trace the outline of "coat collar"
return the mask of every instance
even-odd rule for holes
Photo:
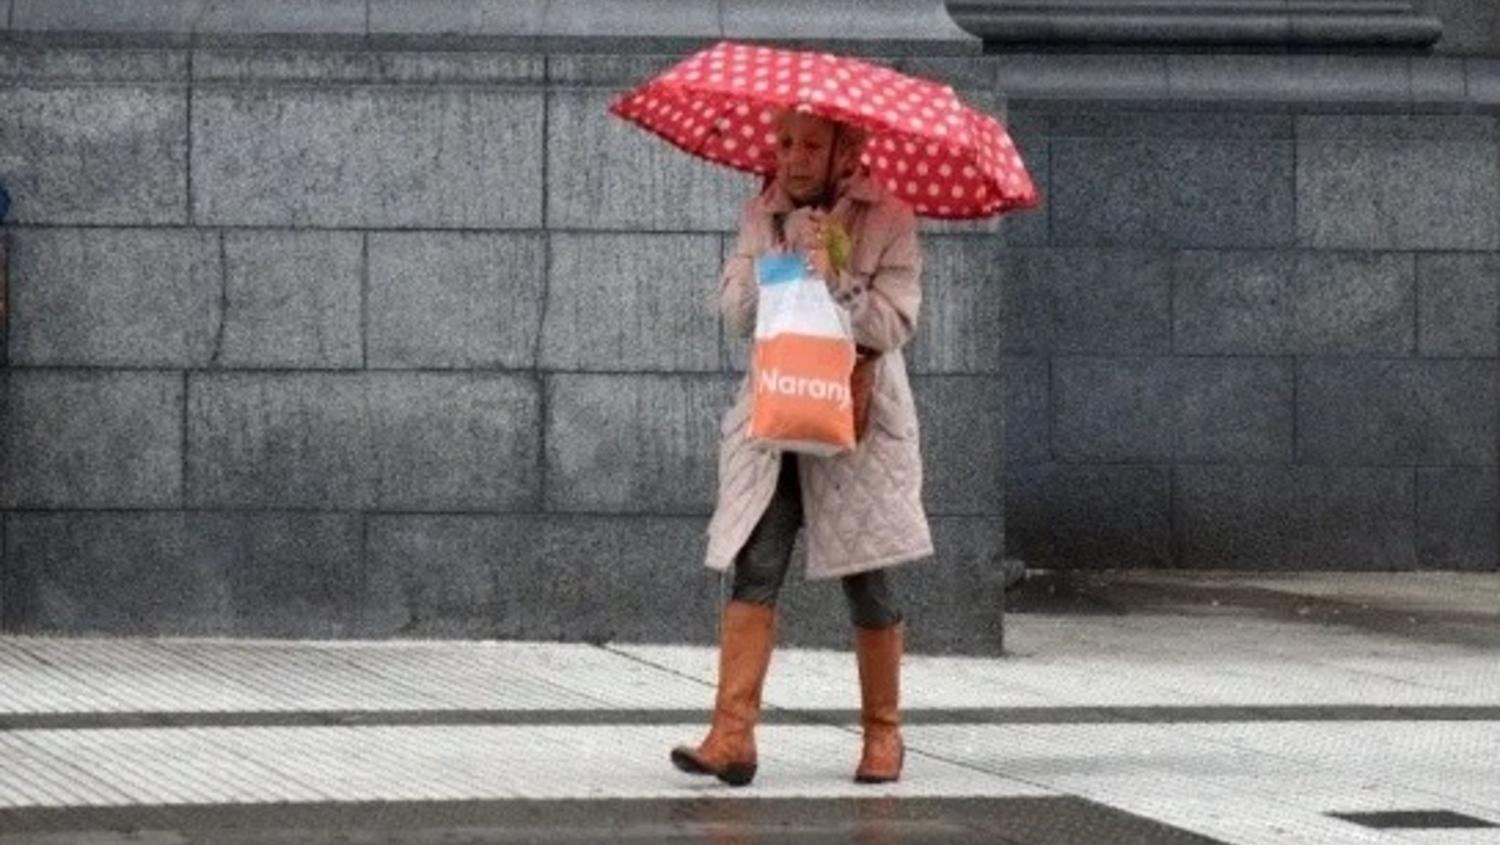
[[[844,180],[840,187],[835,208],[847,201],[876,205],[883,197],[885,192],[866,170],[862,169]],[[762,193],[762,201],[767,211],[773,213],[789,213],[796,208],[796,204],[783,188],[771,178]]]

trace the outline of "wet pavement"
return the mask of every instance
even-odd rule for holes
[[[1500,843],[1500,576],[1429,573],[1296,576],[1164,572],[1033,574],[1009,599],[1006,658],[909,657],[903,674],[908,762],[902,783],[870,787],[849,778],[859,751],[855,668],[848,652],[782,649],[772,661],[756,783],[740,790],[676,772],[665,761],[668,747],[700,736],[712,694],[714,651],[698,647],[490,642],[320,642],[0,638],[0,845],[55,843],[572,843],[608,841],[688,843],[1441,843]]]

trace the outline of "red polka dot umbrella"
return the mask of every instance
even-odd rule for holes
[[[775,171],[773,117],[780,110],[792,108],[864,128],[873,134],[861,157],[873,177],[922,216],[951,219],[981,218],[1040,205],[1039,195],[1010,137],[996,119],[963,104],[951,87],[850,58],[723,41],[693,55],[614,101],[609,111],[656,134],[689,153],[745,171],[766,175]]]

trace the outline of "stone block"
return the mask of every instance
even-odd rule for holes
[[[1169,349],[1171,278],[1172,260],[1170,254],[1132,250],[1058,249],[1027,249],[1002,252],[1005,351],[1012,354],[1059,353],[1104,353],[1127,354],[1164,353]]]
[[[917,330],[905,353],[913,372],[946,373],[996,373],[1000,370],[1004,341],[1004,297],[1009,295],[1002,257],[1003,244],[991,237],[934,236],[923,239],[922,301]]]
[[[1011,464],[1007,466],[1006,504],[1007,554],[1025,560],[1029,566],[1083,568],[1163,567],[1172,565],[1170,468],[1143,466],[1071,466],[1063,464]]]
[[[555,374],[546,378],[546,506],[552,510],[595,513],[708,514],[713,508],[716,487],[721,416],[732,398],[730,382],[720,375],[625,375]]]
[[[1054,448],[1059,459],[1071,462],[1142,462],[1207,461],[1227,463],[1290,460],[1293,448],[1293,373],[1290,361],[1247,358],[1063,358],[1054,360]]]
[[[136,636],[221,634],[226,620],[227,585],[217,560],[193,556],[190,514],[182,512],[84,513],[14,513],[9,518],[6,582],[0,592],[7,593],[5,628],[8,633]]]
[[[509,228],[540,226],[543,196],[540,169],[535,166],[543,145],[543,94],[495,86],[447,87],[271,87],[205,86],[193,91],[193,162],[192,199],[194,219],[202,224],[343,227]]]
[[[170,84],[82,84],[34,85],[23,83],[0,85],[0,167],[13,203],[10,221],[23,224],[72,225],[166,225],[187,223],[187,101],[184,87]]]
[[[1500,486],[1497,482],[1497,469],[1492,467],[1426,467],[1417,469],[1417,565],[1424,568],[1494,572],[1500,565]]]
[[[717,40],[721,37],[720,18],[724,11],[720,5],[712,0],[634,0],[628,3],[600,3],[595,0],[551,0],[547,5],[544,27],[547,34],[561,36],[610,37],[664,37],[699,38]]]
[[[1373,467],[1251,466],[1200,465],[1175,467],[1174,524],[1179,567],[1208,569],[1343,570],[1397,570],[1413,568],[1417,564],[1414,479],[1410,469]]]
[[[1441,17],[1444,23],[1442,39],[1435,48],[1438,52],[1459,55],[1492,55],[1500,45],[1500,9],[1486,0],[1435,0],[1426,7]]]
[[[360,625],[361,636],[465,637],[540,640],[715,642],[718,576],[703,567],[706,520],[699,518],[533,515],[385,515],[370,518],[370,548]]]
[[[353,373],[259,374],[198,374],[190,377],[188,405],[188,501],[198,507],[274,507],[327,510],[373,509],[486,511],[534,508],[538,502],[540,413],[538,384],[531,377],[480,373]]]
[[[12,369],[9,374],[0,437],[0,506],[11,508],[131,508],[176,507],[182,504],[182,420],[183,380],[181,374],[137,371],[39,370]]]
[[[1282,141],[1227,141],[1215,139],[1067,139],[1054,136],[1050,147],[1053,243],[1068,245],[1186,247],[1288,247],[1295,241],[1294,144]]]
[[[369,0],[369,32],[373,36],[398,34],[517,36],[533,36],[542,33],[547,4],[546,0],[441,0],[437,2],[412,3],[408,0]]]
[[[213,362],[223,368],[357,368],[363,366],[362,313],[361,307],[364,265],[363,240],[358,232],[276,231],[233,231],[224,233],[225,311]]]
[[[936,0],[828,0],[815,4],[789,0],[761,0],[753,3],[733,3],[720,6],[723,37],[734,39],[853,40],[872,42],[871,47],[881,46],[883,42],[911,42],[935,45],[947,44],[964,51],[978,51],[980,40],[959,27],[949,16],[943,3]]]
[[[545,295],[546,243],[541,235],[485,232],[382,232],[369,234],[368,365],[390,368],[524,368],[534,366]]]
[[[755,192],[759,184],[753,177],[695,158],[646,131],[610,115],[606,108],[619,91],[590,89],[557,89],[548,94],[547,185],[547,225],[551,228],[664,231],[735,231],[742,206]]]
[[[1275,251],[1191,251],[1173,255],[1172,282],[1173,352],[1195,355],[1235,354],[1254,355],[1288,354],[1297,348],[1297,292],[1304,289],[1296,283],[1298,262],[1295,253]]]
[[[330,637],[348,635],[360,582],[361,528],[359,516],[328,514],[160,512],[116,513],[73,512],[12,514],[5,590],[9,597],[4,627],[10,632],[152,636],[208,635]]]
[[[314,3],[303,0],[241,0],[230,3],[208,3],[194,23],[198,34],[219,33],[264,35],[287,34],[347,35],[361,38],[366,35],[367,13],[366,0],[318,0]]]
[[[1298,122],[1297,177],[1298,243],[1304,247],[1371,249],[1495,249],[1500,246],[1500,150],[1496,147],[1493,119],[1456,116],[1407,116],[1382,118],[1303,117]]]
[[[618,92],[632,87],[659,74],[682,60],[685,56],[673,54],[609,53],[605,54],[573,53],[558,53],[547,56],[547,80],[554,85],[569,87],[577,86],[612,89]]]
[[[1296,133],[1299,140],[1314,141],[1362,140],[1376,138],[1397,142],[1463,142],[1482,143],[1496,140],[1497,131],[1495,119],[1489,116],[1428,114],[1418,115],[1307,115],[1296,118]]]
[[[1500,262],[1493,254],[1421,254],[1417,258],[1418,351],[1425,356],[1475,356],[1494,357],[1500,354]]]
[[[924,469],[923,499],[928,511],[936,515],[1003,514],[1004,504],[1004,381],[996,376],[926,376],[912,379],[920,428],[920,440]]]
[[[176,229],[84,229],[21,229],[14,234],[11,282],[11,362],[20,365],[148,366],[179,367],[204,366],[211,360],[221,315],[222,275],[218,238],[213,232]]]
[[[1500,371],[1493,360],[1477,359],[1429,360],[1352,359],[1314,359],[1301,362],[1298,375],[1297,401],[1298,461],[1303,463],[1322,464],[1491,466],[1497,463],[1497,435],[1500,431]]]
[[[1069,55],[1018,53],[1008,52],[997,57],[997,87],[1009,100],[1165,101],[1169,95],[1167,58],[1163,56]]]
[[[908,653],[1000,656],[1003,644],[1003,589],[1000,579],[1005,540],[1003,519],[998,515],[983,517],[935,517],[930,520],[936,554],[931,558],[883,570],[890,594],[907,623],[906,646]],[[839,580],[804,581],[800,578],[801,550],[800,542],[790,573],[779,597],[778,642],[795,647],[850,650],[853,636],[846,602]]]
[[[11,0],[11,28],[15,30],[58,31],[151,32],[189,34],[194,30],[194,22],[205,10],[205,0],[135,0],[131,2],[100,3],[89,0]]]
[[[1046,356],[1007,356],[1003,362],[1005,388],[1004,413],[1005,464],[1044,463],[1052,461],[1051,430],[1051,359]]]
[[[1315,253],[1299,253],[1293,300],[1295,351],[1306,354],[1410,354],[1414,347],[1415,264],[1411,255]]]
[[[545,81],[545,57],[537,55],[486,51],[440,51],[349,49],[281,49],[233,47],[203,47],[195,50],[192,72],[196,84],[221,83],[248,85],[260,83],[309,83],[327,87],[343,83],[477,85],[539,84]]]
[[[1218,105],[1284,108],[1291,104],[1315,104],[1320,108],[1370,108],[1410,98],[1409,64],[1402,56],[1310,55],[1174,55],[1169,57],[1171,98],[1187,103],[1208,102]]]
[[[1285,114],[1212,111],[1149,111],[1096,109],[1060,112],[1047,115],[1048,137],[1082,139],[1148,139],[1255,141],[1292,140],[1295,136],[1293,117]]]
[[[132,49],[118,46],[106,49],[64,46],[60,44],[27,45],[11,42],[0,49],[0,79],[17,83],[67,83],[84,82],[114,84],[143,82],[164,83],[188,81],[188,52],[184,50],[164,49]]]
[[[893,59],[890,65],[909,75],[947,85],[959,91],[961,96],[967,101],[983,97],[994,91],[997,69],[996,58],[992,56],[968,56],[912,55]]]
[[[720,369],[719,324],[716,295],[722,243],[716,234],[621,234],[553,233],[550,238],[545,319],[542,328],[540,366],[551,369],[606,371],[687,371],[714,372]]]
[[[1411,61],[1411,96],[1414,107],[1420,109],[1457,108],[1468,104],[1466,64],[1462,59],[1428,57]]]
[[[1174,257],[1174,349],[1187,354],[1381,354],[1409,354],[1413,345],[1414,264],[1410,255],[1344,253],[1226,252],[1183,252]]]

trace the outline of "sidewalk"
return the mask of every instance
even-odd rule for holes
[[[1500,576],[1435,574],[1256,576],[1158,572],[1069,578],[1037,575],[1012,599],[1005,659],[909,657],[904,678],[909,753],[905,779],[885,788],[849,782],[858,751],[856,678],[850,653],[782,650],[772,663],[756,784],[737,790],[678,773],[665,760],[670,745],[699,737],[712,696],[713,651],[695,647],[489,642],[310,642],[0,638],[0,845],[89,842],[636,842],[1387,843],[1500,843],[1500,625]],[[1487,823],[1490,827],[1373,827],[1331,814],[1402,813],[1366,820],[1384,824]]]

